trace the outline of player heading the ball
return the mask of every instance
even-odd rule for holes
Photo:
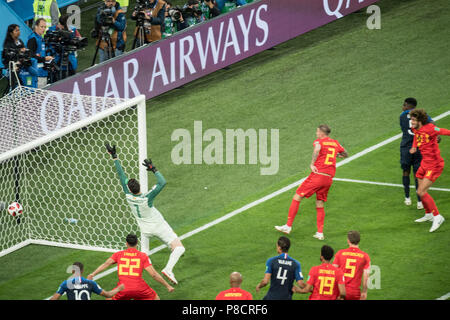
[[[163,217],[161,213],[156,209],[153,203],[155,198],[165,186],[166,182],[163,176],[153,164],[151,159],[145,159],[143,163],[147,170],[153,172],[157,179],[157,184],[148,192],[142,194],[139,182],[135,179],[128,179],[118,159],[115,145],[111,146],[109,143],[105,143],[107,151],[113,158],[120,182],[131,210],[140,228],[141,234],[141,250],[149,255],[149,239],[152,237],[157,237],[171,249],[171,253],[168,262],[161,272],[165,276],[174,284],[178,283],[173,272],[173,268],[186,250],[177,235]]]

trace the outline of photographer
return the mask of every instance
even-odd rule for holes
[[[76,50],[79,49],[75,46],[72,46],[72,42],[83,39],[78,30],[74,27],[68,27],[67,22],[70,15],[64,15],[59,18],[59,23],[55,26],[50,27],[47,31],[47,35],[43,38],[46,42],[50,53],[55,57],[54,64],[58,66],[51,71],[50,80],[51,83],[75,74],[78,66],[78,61],[76,55]]]
[[[38,18],[35,22],[34,31],[29,37],[27,43],[27,47],[30,51],[32,59],[33,66],[37,68],[37,75],[32,77],[32,87],[38,88],[42,88],[47,84],[47,80],[48,72],[44,68],[44,64],[52,61],[53,57],[47,54],[47,49],[43,39],[43,36],[46,30],[46,22],[44,18]]]
[[[197,0],[188,0],[183,9],[183,16],[189,25],[190,26],[192,26],[201,22],[205,20],[204,16],[203,18],[203,13],[199,6],[199,1]]]
[[[204,0],[201,5],[200,7],[202,11],[203,18],[206,20],[208,20],[217,16],[221,14],[220,10],[216,1],[214,0]]]
[[[235,6],[241,6],[247,4],[246,0],[216,0],[218,7],[218,9],[222,12],[220,13],[224,13],[228,12],[233,9],[237,7]]]
[[[10,85],[9,89],[13,89],[18,85],[23,85],[32,86],[32,76],[37,76],[37,69],[32,66],[31,57],[30,53],[23,42],[20,38],[20,27],[16,24],[12,24],[8,26],[6,37],[3,44],[2,61],[4,65],[9,71]]]
[[[160,40],[162,37],[163,28],[165,19],[166,3],[162,0],[138,0],[135,9],[132,14],[131,19],[136,21],[136,28],[134,33],[135,37],[134,45],[138,46]]]
[[[179,31],[189,27],[187,23],[183,18],[182,13],[182,9],[177,7],[173,7],[171,3],[167,1],[166,4],[165,16],[164,29],[162,36],[164,38],[168,37]]]
[[[95,22],[95,32],[91,35],[95,38],[98,38],[96,45],[98,49],[100,63],[105,61],[113,57],[121,55],[124,52],[126,43],[126,19],[124,11],[121,9],[120,4],[113,0],[104,0],[104,4],[98,9]]]

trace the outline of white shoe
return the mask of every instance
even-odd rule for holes
[[[404,203],[406,204],[404,205],[410,206],[412,203],[411,198],[405,198]]]
[[[288,225],[284,225],[282,226],[275,226],[275,229],[283,233],[288,234],[291,232],[292,227],[286,226]]]
[[[420,222],[433,221],[433,217],[432,213],[425,213],[425,215],[421,218],[415,220],[415,222]]]
[[[315,238],[319,240],[324,240],[324,236],[323,233],[316,232],[313,236]]]
[[[438,229],[445,220],[441,215],[438,215],[434,217],[432,226],[429,231],[429,232],[433,232]]]
[[[163,269],[161,272],[164,276],[168,278],[173,284],[178,284],[178,283],[175,277],[174,276],[173,272],[166,270],[168,269]]]
[[[418,202],[417,203],[417,209],[419,210],[424,209],[424,207],[421,201],[420,201]]]

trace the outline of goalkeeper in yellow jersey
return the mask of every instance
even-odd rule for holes
[[[143,164],[147,169],[147,171],[152,171],[155,175],[157,179],[157,184],[149,191],[145,193],[141,192],[139,182],[135,179],[128,179],[122,168],[117,156],[115,145],[111,146],[107,143],[104,143],[108,152],[112,157],[125,195],[132,212],[136,219],[141,231],[141,250],[149,255],[149,238],[155,236],[167,245],[172,250],[166,267],[160,272],[165,276],[174,284],[178,283],[173,272],[173,268],[185,251],[185,249],[181,241],[173,230],[153,204],[154,199],[165,186],[166,182],[163,176],[152,163],[151,159],[145,159]]]

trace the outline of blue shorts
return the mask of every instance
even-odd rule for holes
[[[413,168],[413,172],[417,172],[418,168],[419,169],[422,158],[422,157],[419,151],[413,154],[409,153],[410,148],[408,147],[406,148],[400,148],[400,160],[401,168],[405,171],[410,171],[411,165]]]

